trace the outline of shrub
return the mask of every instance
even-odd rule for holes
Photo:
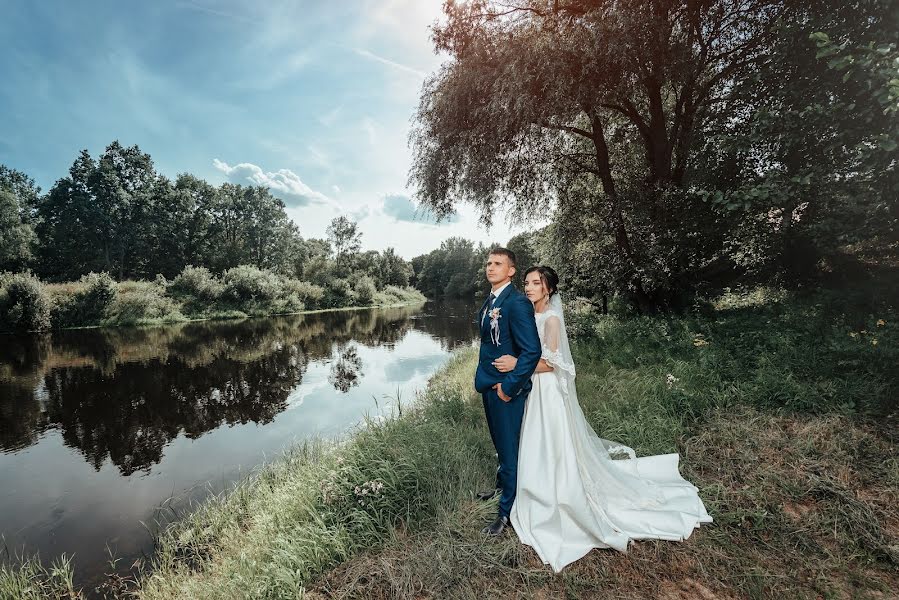
[[[376,293],[376,287],[372,278],[368,276],[361,276],[356,282],[354,287],[357,304],[361,306],[367,306],[372,304]]]
[[[96,274],[92,272],[82,277],[77,283],[74,291],[69,295],[60,295],[53,307],[52,319],[54,327],[97,325],[109,316],[109,311],[117,297],[117,284],[107,272]]]
[[[222,278],[224,286],[222,298],[240,303],[251,302],[267,303],[276,300],[281,290],[280,280],[274,273],[248,265],[243,265],[226,270]]]
[[[324,288],[309,282],[295,279],[286,279],[282,285],[284,293],[289,296],[293,295],[301,301],[306,309],[311,309],[320,308],[325,292]]]
[[[47,293],[39,279],[29,273],[11,275],[5,274],[0,281],[3,285],[0,289],[0,328],[9,331],[37,331],[49,329],[51,325],[51,303]]]
[[[220,297],[224,287],[207,268],[188,266],[167,286],[168,291],[176,297],[208,303],[215,303]]]
[[[80,278],[80,283],[84,286],[82,291],[77,295],[83,306],[83,314],[87,315],[92,321],[99,321],[105,318],[117,295],[117,288],[116,283],[108,273],[104,272],[98,274],[92,272]]]
[[[347,280],[343,279],[334,279],[326,284],[324,288],[324,294],[322,300],[322,308],[338,308],[352,305],[355,299],[355,294]]]
[[[423,294],[414,288],[402,288],[397,286],[389,285],[375,294],[375,303],[385,305],[392,304],[416,302],[423,302],[427,301]]]
[[[160,320],[167,321],[179,321],[184,319],[175,300],[163,294],[166,289],[157,283],[143,282],[129,282],[126,293],[124,288],[120,292],[110,311],[112,321],[118,324],[135,324],[143,322]]]

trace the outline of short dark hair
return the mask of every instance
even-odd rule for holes
[[[516,266],[516,258],[515,253],[507,248],[501,247],[495,247],[489,251],[488,255],[499,255],[506,256],[509,261],[511,266]]]
[[[525,280],[531,272],[538,272],[541,279],[549,292],[550,296],[554,295],[558,290],[559,277],[552,267],[544,266],[533,266],[524,273]]]

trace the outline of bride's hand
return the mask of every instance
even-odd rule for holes
[[[509,355],[505,355],[493,361],[492,363],[497,370],[504,373],[512,371],[515,367],[517,363],[517,358],[513,356]]]

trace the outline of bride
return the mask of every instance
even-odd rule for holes
[[[558,276],[550,267],[539,266],[530,268],[525,275],[525,294],[534,305],[537,328],[542,346],[542,357],[532,378],[533,387],[527,400],[520,438],[517,493],[510,517],[511,524],[522,542],[534,548],[540,558],[556,572],[587,554],[593,548],[612,548],[624,552],[630,540],[643,539],[684,540],[701,524],[712,521],[697,493],[697,488],[681,477],[678,470],[678,454],[670,454],[637,458],[631,448],[599,438],[586,420],[578,403],[575,385],[575,372],[566,331],[561,298],[557,292]],[[507,354],[494,363],[501,372],[512,371],[517,360]]]

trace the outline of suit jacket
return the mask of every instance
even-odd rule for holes
[[[509,284],[494,301],[493,310],[499,310],[498,326],[499,330],[499,344],[495,343],[491,333],[491,318],[488,298],[476,316],[480,325],[481,339],[479,362],[475,376],[475,387],[478,392],[483,393],[489,390],[497,383],[501,383],[504,394],[513,398],[521,394],[527,394],[532,386],[531,377],[542,355],[542,350],[536,325],[533,305],[525,296]],[[517,357],[518,361],[512,372],[500,373],[491,362],[505,354]]]

